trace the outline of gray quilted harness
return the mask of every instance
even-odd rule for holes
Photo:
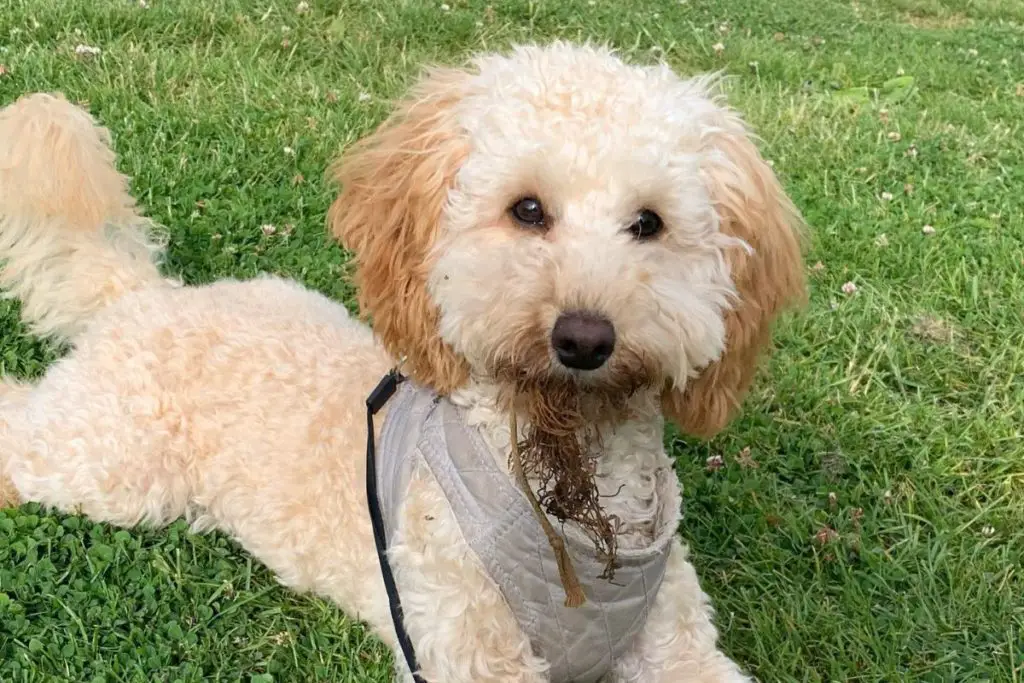
[[[395,390],[382,430],[376,455],[376,490],[385,543],[389,548],[399,529],[400,514],[412,473],[424,465],[445,494],[465,540],[503,596],[537,655],[548,660],[551,683],[589,683],[599,681],[626,651],[643,626],[662,581],[681,504],[673,470],[667,466],[657,472],[658,518],[654,543],[644,549],[619,549],[614,580],[599,579],[605,564],[596,556],[594,545],[575,527],[566,525],[562,533],[587,599],[581,608],[564,607],[565,594],[560,582],[555,557],[529,502],[506,471],[500,467],[478,431],[468,426],[460,407],[407,380]],[[400,606],[391,605],[400,639],[405,634],[400,622]],[[406,657],[415,673],[415,658],[405,635]],[[393,584],[386,558],[381,558],[386,581]]]

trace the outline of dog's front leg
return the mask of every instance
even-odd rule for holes
[[[390,555],[405,617],[404,621],[415,651],[423,678],[430,683],[540,683],[548,680],[546,662],[533,654],[530,644],[500,592],[465,541],[449,505],[438,486],[428,473],[421,469],[414,474],[400,517],[399,531]],[[395,659],[400,681],[413,683],[401,653],[396,649]]]
[[[712,620],[713,613],[707,595],[701,590],[694,566],[687,560],[688,549],[677,539],[674,543],[669,559],[664,580],[646,623],[631,649],[617,664],[609,683],[745,683],[751,681],[717,646],[718,634]]]

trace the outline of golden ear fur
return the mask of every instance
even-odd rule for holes
[[[752,251],[732,250],[728,259],[739,300],[726,319],[726,348],[721,358],[709,366],[681,390],[667,389],[663,396],[664,413],[685,432],[698,437],[711,437],[724,428],[735,415],[754,378],[762,352],[770,343],[772,322],[788,306],[804,303],[806,289],[800,242],[803,224],[798,212],[786,195],[772,170],[761,156],[741,121],[723,110],[719,120],[712,122],[714,132],[707,139],[709,151],[723,155],[720,160],[709,163],[705,168],[706,180],[719,215],[722,233],[744,240]]]
[[[372,319],[374,330],[393,357],[406,357],[403,373],[445,395],[465,382],[469,371],[464,361],[441,339],[438,330],[438,311],[427,292],[430,252],[438,231],[448,191],[467,152],[467,143],[458,130],[454,110],[462,95],[468,74],[458,70],[434,70],[424,78],[400,107],[371,135],[356,144],[333,165],[331,172],[342,187],[327,216],[332,233],[353,256],[360,311]]]

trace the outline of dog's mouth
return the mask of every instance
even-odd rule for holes
[[[603,368],[595,372],[567,372],[548,356],[546,345],[537,343],[531,353],[518,354],[518,359],[500,359],[492,365],[492,374],[501,389],[502,407],[525,418],[518,431],[519,454],[526,477],[537,487],[537,498],[544,511],[563,523],[574,523],[593,541],[597,554],[606,564],[604,578],[611,578],[614,572],[616,553],[616,527],[602,507],[596,480],[596,458],[601,448],[599,426],[619,423],[629,419],[629,401],[638,391],[655,386],[659,378],[656,367],[627,347],[619,346]]]

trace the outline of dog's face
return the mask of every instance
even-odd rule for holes
[[[737,118],[707,96],[707,81],[682,81],[666,67],[631,67],[606,51],[558,44],[477,59],[471,71],[436,71],[423,80],[406,105],[374,134],[356,146],[336,167],[343,188],[330,213],[335,233],[356,256],[362,308],[393,353],[406,355],[410,374],[445,394],[475,375],[526,386],[572,385],[584,393],[628,393],[646,385],[664,389],[665,409],[689,432],[708,435],[723,427],[748,384],[772,318],[783,304],[802,294],[803,281],[795,230],[799,219]]]
[[[457,118],[470,146],[454,180],[430,260],[428,290],[439,309],[440,335],[475,371],[494,377],[510,370],[541,381],[549,375],[570,376],[584,386],[682,385],[722,353],[725,343],[724,317],[734,292],[724,250],[742,245],[722,233],[709,191],[701,176],[700,127],[693,117],[679,114],[709,104],[663,69],[639,70],[607,57],[565,49],[480,60],[479,73],[457,105]]]

